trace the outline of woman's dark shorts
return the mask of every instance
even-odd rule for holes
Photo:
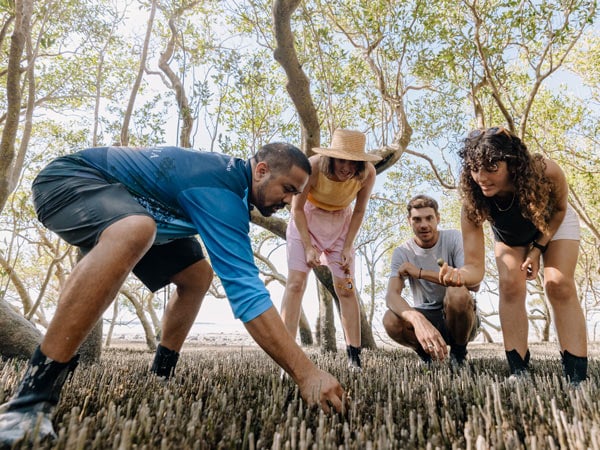
[[[152,217],[148,211],[138,203],[122,184],[109,182],[97,171],[63,159],[59,162],[61,170],[68,169],[69,164],[73,164],[73,172],[77,176],[45,176],[43,170],[32,185],[33,200],[37,215],[42,224],[54,232],[71,245],[79,247],[84,254],[88,253],[96,244],[103,231],[113,223],[130,215],[144,215]],[[169,284],[172,277],[191,265],[203,259],[204,255],[200,243],[193,237],[179,239],[160,245],[153,245],[133,269],[133,273],[153,292]]]

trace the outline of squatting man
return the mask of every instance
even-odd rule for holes
[[[383,319],[383,325],[388,335],[399,344],[414,349],[424,362],[429,363],[432,359],[441,360],[447,358],[449,344],[451,363],[457,366],[464,365],[467,352],[467,343],[474,339],[480,324],[475,301],[471,291],[477,290],[479,286],[465,287],[445,287],[439,280],[439,265],[445,261],[458,267],[462,266],[464,257],[461,233],[456,230],[439,230],[440,216],[437,200],[425,195],[416,195],[407,204],[407,218],[415,236],[396,248],[393,254],[386,298],[388,308]],[[412,308],[402,294],[408,278],[413,300]]]

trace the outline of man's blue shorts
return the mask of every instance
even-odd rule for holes
[[[67,242],[80,248],[85,255],[95,246],[103,231],[113,223],[130,215],[141,215],[152,216],[127,190],[122,184],[108,181],[95,169],[85,167],[68,158],[60,158],[49,164],[49,176],[43,169],[34,182],[32,188],[33,200],[37,215],[42,224],[54,232]],[[153,292],[169,284],[172,277],[186,268],[204,258],[202,247],[195,237],[176,239],[164,244],[152,246],[133,269],[133,273]],[[57,172],[73,173],[77,175],[56,176]]]

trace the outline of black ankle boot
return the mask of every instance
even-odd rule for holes
[[[45,356],[38,346],[33,355],[23,379],[13,397],[6,403],[0,406],[0,445],[11,445],[25,437],[26,433],[35,428],[38,420],[40,420],[38,437],[42,439],[46,437],[56,437],[51,420],[51,416],[59,400],[62,388],[69,374],[75,370],[78,360],[78,355],[72,358],[69,362],[59,363]]]
[[[466,358],[468,353],[466,344],[458,345],[460,344],[452,344],[450,348],[450,364],[455,367],[464,367],[466,363]]]
[[[587,374],[588,358],[576,356],[566,350],[561,353],[562,359],[563,373],[569,383],[576,386],[587,379]]]
[[[416,344],[418,345],[415,351],[419,356],[422,362],[429,366],[432,362],[432,358],[423,348],[420,344]]]
[[[509,365],[511,375],[518,376],[516,377],[527,375],[529,372],[530,353],[528,349],[524,358],[521,358],[516,349],[513,350],[505,352]]]
[[[348,359],[348,367],[355,370],[360,371],[362,366],[361,365],[360,355],[361,351],[361,347],[354,347],[349,344],[346,348]]]
[[[164,377],[166,379],[170,378],[173,374],[179,357],[179,353],[173,350],[171,350],[159,344],[157,347],[154,360],[150,370],[155,374],[160,377]]]

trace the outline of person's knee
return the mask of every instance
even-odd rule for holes
[[[210,265],[206,259],[202,259],[177,274],[172,280],[178,289],[189,290],[200,292],[205,292],[208,290],[213,279],[213,271]]]
[[[401,333],[402,329],[401,322],[396,315],[391,310],[387,310],[384,315],[382,321],[383,326],[387,334],[391,336],[396,336]]]
[[[197,273],[194,282],[195,285],[204,291],[208,290],[212,282],[214,277],[214,273],[212,268],[206,259],[197,262],[199,268],[197,269]]]
[[[289,277],[286,283],[286,291],[294,296],[303,296],[306,284],[306,280],[299,277]]]
[[[350,290],[338,287],[336,290],[336,293],[341,304],[344,304],[349,306],[358,305],[358,299],[354,291],[355,290]]]
[[[444,299],[444,307],[446,314],[466,314],[474,311],[474,300],[470,292],[465,287],[451,287],[447,288],[446,295]]]
[[[576,292],[575,285],[573,280],[561,275],[555,275],[551,276],[546,276],[544,283],[545,290],[549,300],[553,304],[556,302],[560,302],[572,298],[576,298]]]
[[[526,295],[526,285],[523,279],[520,279],[515,276],[508,276],[499,280],[499,289],[501,296],[502,301],[507,303],[520,302],[524,300]]]
[[[153,218],[145,215],[130,215],[113,223],[104,230],[100,236],[98,243],[107,242],[119,242],[122,247],[127,247],[134,252],[144,252],[151,246],[154,241],[157,227]]]

